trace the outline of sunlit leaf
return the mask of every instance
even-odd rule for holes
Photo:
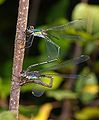
[[[95,75],[91,73],[89,76],[89,79],[86,80],[86,84],[84,86],[82,90],[82,98],[81,96],[82,101],[87,103],[88,102],[92,101],[96,96],[99,90],[97,80]]]
[[[4,3],[6,0],[0,0],[0,5]]]
[[[6,79],[1,79],[0,82],[0,97],[4,100],[7,98],[10,93],[10,84],[9,79],[4,80]]]
[[[98,86],[98,82],[96,77],[94,73],[90,73],[88,69],[89,68],[85,68],[82,73],[85,74],[87,74],[85,78],[83,79],[78,78],[78,80],[76,86],[76,92],[80,94],[78,95],[81,97],[79,97],[82,102],[87,103],[93,100],[96,96],[99,90]]]
[[[41,107],[37,116],[32,118],[34,119],[32,120],[47,120],[51,111],[53,107],[52,104],[48,103],[47,103],[42,106]]]
[[[45,94],[47,94],[47,96],[55,98],[55,99],[60,101],[61,100],[66,99],[64,98],[69,99],[75,99],[79,96],[77,94],[71,91],[65,90],[56,90],[54,91],[49,91]]]
[[[91,107],[87,107],[81,110],[81,111],[76,113],[75,116],[77,120],[90,120],[88,119],[98,120],[99,118],[99,108]]]
[[[92,45],[92,40],[90,43],[89,41],[87,45],[86,43],[85,50],[85,51],[87,54],[91,54],[94,50],[96,47],[96,45],[94,41],[93,40],[93,44]]]
[[[0,113],[0,120],[16,120],[15,115],[15,114],[9,111],[5,111],[5,112]]]
[[[84,3],[80,3],[76,5],[73,11],[72,18],[74,19],[72,20],[77,19],[84,19],[88,20],[87,27],[87,31],[91,33],[94,32],[99,32],[99,26],[98,28],[99,24],[99,21],[98,23],[99,19],[99,13],[98,15],[99,11],[99,6],[97,5],[91,5]]]
[[[28,105],[29,106],[20,105],[19,108],[20,114],[28,117],[29,118],[32,116],[36,116],[37,115],[39,110],[39,106],[35,106],[35,107],[31,105],[32,106]]]
[[[25,116],[21,114],[19,114],[19,120],[30,120],[30,118],[28,118]]]
[[[53,84],[52,88],[49,89],[54,89],[58,88],[61,83],[63,80],[64,79],[60,76],[57,76],[57,74],[54,72],[49,71],[51,72],[46,72],[46,74],[50,74],[51,75],[52,73],[53,79]],[[50,80],[49,78],[43,78],[42,81],[47,83],[48,84]],[[56,76],[54,75],[56,74]]]
[[[88,93],[95,94],[99,91],[98,85],[86,85],[83,89],[83,91]]]

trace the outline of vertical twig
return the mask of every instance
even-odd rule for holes
[[[69,99],[65,99],[64,104],[63,102],[63,106],[62,113],[60,118],[63,120],[69,120],[70,119],[71,120],[73,116],[73,111],[75,106],[75,102],[74,101]],[[81,55],[82,48],[79,43],[76,43],[74,53],[74,57],[73,55],[74,58]],[[66,88],[70,90],[72,90],[73,86],[74,88],[75,79],[71,79],[73,78],[69,79],[69,80],[70,81],[66,82],[66,86],[68,86]],[[77,70],[77,67],[74,68],[76,69],[73,69],[71,74],[75,74]]]
[[[19,106],[20,90],[20,80],[16,77],[14,77],[16,76],[19,76],[21,71],[22,71],[22,67],[24,56],[24,52],[25,50],[23,49],[25,45],[25,36],[24,32],[26,29],[28,15],[29,1],[30,0],[20,0],[19,3],[18,16],[16,30],[15,46],[14,51],[13,66],[12,74],[13,74],[12,76],[11,88],[10,95],[9,109],[11,112],[15,112],[16,114],[16,119],[18,119],[18,112]],[[14,76],[13,75],[16,75]]]

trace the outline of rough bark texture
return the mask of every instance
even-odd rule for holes
[[[20,80],[15,76],[19,76],[21,71],[22,71],[23,60],[24,58],[24,54],[25,48],[24,50],[25,42],[25,35],[24,33],[26,29],[28,14],[29,0],[20,0],[19,2],[18,17],[17,21],[16,32],[15,45],[14,52],[13,65],[12,76],[11,87],[10,96],[9,109],[11,112],[15,112],[16,114],[16,119],[18,119],[18,111],[19,107],[20,91],[20,86],[19,84]]]

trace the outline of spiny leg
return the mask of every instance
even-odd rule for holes
[[[32,35],[31,34],[26,42],[27,43],[31,43],[27,46],[24,47],[27,48],[31,47],[34,39],[34,36]],[[30,40],[31,40],[31,41],[30,42]]]
[[[49,78],[50,79],[50,83],[49,84],[43,83],[47,85],[46,87],[52,88],[53,82],[53,76],[46,74],[45,76],[45,74],[40,77],[45,78]]]
[[[41,85],[45,87],[51,88],[52,86],[49,84],[45,83],[40,80],[34,80],[34,83],[37,84]]]
[[[29,83],[33,83],[41,85],[46,87],[51,88],[53,83],[53,76],[49,75],[43,75],[39,78],[38,78],[38,80],[31,80],[25,79],[22,81],[20,81],[20,86],[24,86],[22,85]],[[49,78],[50,79],[50,83],[49,84],[45,83],[40,80],[39,79],[41,79],[42,78]]]
[[[48,87],[50,88],[50,84],[49,86],[48,84],[43,82],[40,80],[27,80],[29,79],[22,81],[20,82],[20,86],[22,86],[29,83],[33,83],[38,84],[43,86]]]

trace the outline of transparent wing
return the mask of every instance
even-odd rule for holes
[[[35,97],[41,97],[44,94],[45,91],[45,87],[49,87],[44,84],[44,83],[42,83],[44,87],[45,86],[44,88],[41,89],[32,89],[32,93]],[[63,75],[63,74],[44,74],[44,75],[42,74],[44,76],[47,78],[48,76],[53,76],[54,77],[54,76],[60,76],[64,78],[77,78],[80,77],[80,75]],[[41,82],[43,82],[41,81]],[[82,76],[81,77],[82,77]]]
[[[70,28],[75,28],[76,30],[80,30],[85,29],[86,25],[86,21],[82,19],[77,19],[79,20],[75,20],[68,23],[64,25],[57,26],[46,29],[46,31],[50,31],[52,30],[56,31],[55,30],[57,31],[60,30],[58,31],[63,30],[68,30]]]
[[[48,37],[53,37],[58,39],[62,38],[63,39],[67,39],[65,38],[72,40],[84,40],[80,35],[80,33],[78,32],[85,30],[86,28],[86,21],[84,20],[77,20],[70,22],[67,24],[59,26],[57,26],[44,30],[44,32],[46,32]]]
[[[79,41],[83,41],[86,40],[79,35],[78,35],[74,34],[76,35],[70,34],[65,33],[67,34],[65,34],[61,33],[63,34],[59,33],[61,34],[56,35],[58,34],[53,34],[53,35],[55,38],[57,35],[57,39],[61,39],[60,38],[64,39],[68,39],[72,41],[79,40]]]
[[[60,47],[61,46],[59,46],[48,38],[47,36],[46,39],[46,52],[49,60],[51,60],[55,59],[59,57]]]
[[[73,65],[77,65],[88,60],[89,59],[91,58],[87,55],[82,55],[79,57],[77,57],[67,61],[63,62],[64,63],[59,63],[53,66],[51,66],[42,70],[40,70],[40,72],[49,71],[50,70],[54,70],[68,66],[69,64]]]
[[[69,63],[72,64],[73,64],[77,65],[88,60],[89,58],[90,60],[89,56],[85,55],[81,55],[80,57],[77,57],[73,59],[66,61],[57,65],[52,66],[43,70],[40,70],[40,72],[43,72],[47,70],[48,71],[49,70],[53,70],[67,66]],[[50,76],[49,75],[54,77],[55,76],[60,76],[64,78],[74,78],[83,77],[83,78],[87,76],[80,75],[70,74],[71,75],[57,74],[42,74],[43,78],[44,77]],[[40,90],[33,89],[32,92],[33,95],[37,97],[39,97],[43,95],[45,90],[44,89]]]

